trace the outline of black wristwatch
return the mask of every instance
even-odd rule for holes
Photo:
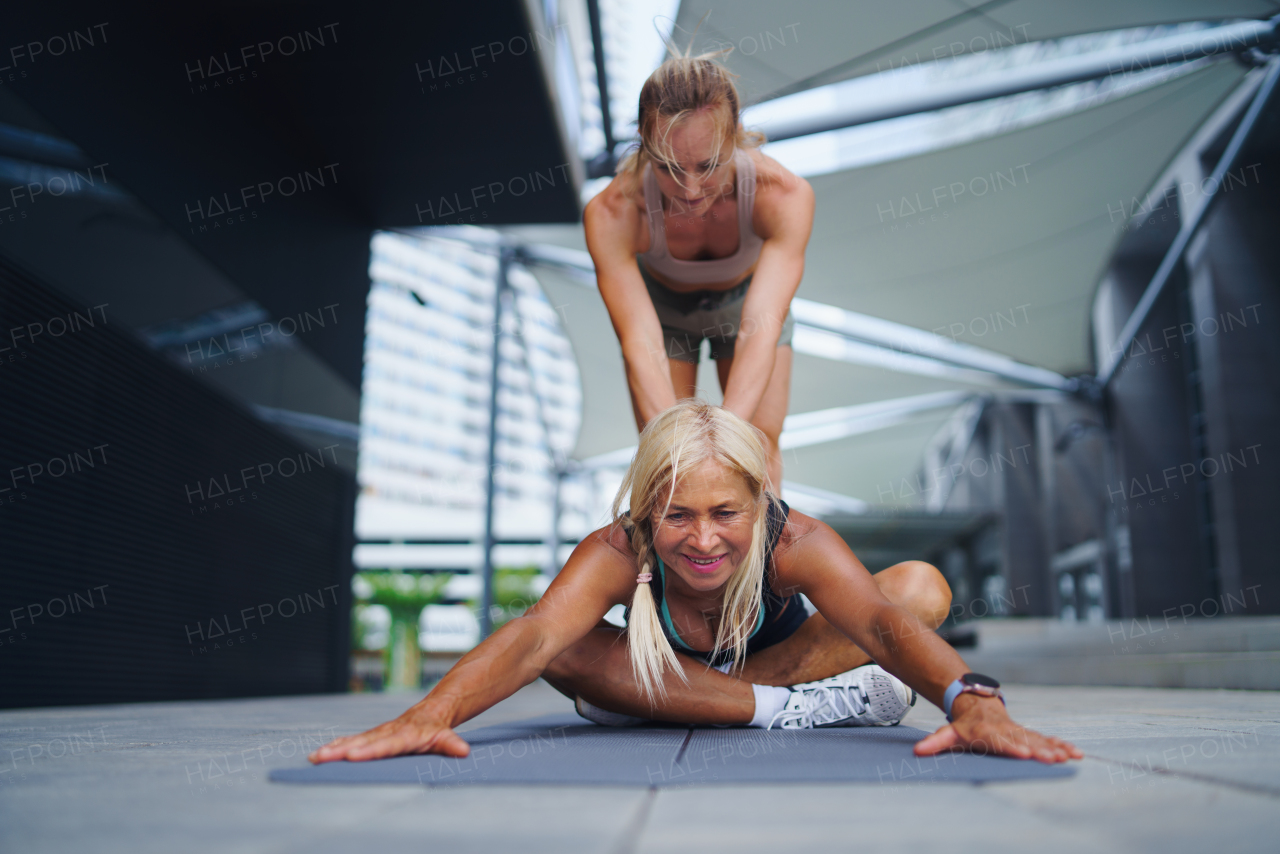
[[[956,697],[963,693],[972,693],[985,697],[996,697],[1005,703],[998,681],[991,677],[975,673],[966,673],[951,684],[947,689],[944,695],[942,707],[949,723],[952,719],[951,712],[952,705]]]

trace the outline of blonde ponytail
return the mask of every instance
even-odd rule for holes
[[[671,646],[664,633],[651,587],[652,580],[638,582],[633,597],[627,626],[629,655],[632,671],[650,705],[666,695],[662,674],[669,669],[683,681],[687,680]],[[651,544],[644,544],[638,552],[640,576],[652,575],[655,568]]]
[[[712,654],[731,649],[735,668],[740,665],[762,609],[761,593],[767,561],[769,503],[775,500],[767,491],[767,455],[761,431],[727,410],[695,400],[684,400],[652,420],[641,434],[639,448],[613,502],[612,516],[626,529],[637,562],[638,580],[653,574],[657,559],[653,549],[653,521],[664,517],[680,476],[709,460],[717,461],[740,473],[756,503],[756,517],[752,527],[752,542],[741,564],[726,584],[721,617]],[[633,595],[627,629],[629,657],[634,676],[650,705],[665,697],[664,674],[669,668],[681,681],[688,681],[663,630],[649,580],[640,580]],[[625,499],[630,512],[620,512]]]

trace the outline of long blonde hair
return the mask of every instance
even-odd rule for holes
[[[745,132],[740,119],[741,100],[732,73],[717,61],[727,50],[692,56],[677,53],[672,47],[673,55],[659,66],[644,83],[639,98],[637,126],[639,141],[622,159],[617,170],[619,174],[628,174],[638,181],[646,164],[653,162],[667,164],[676,173],[678,166],[666,136],[681,120],[704,108],[713,108],[714,134],[713,169],[719,166],[719,153],[726,139],[732,138],[735,148],[757,147],[766,140],[762,132]],[[670,119],[664,132],[659,131],[659,119]]]
[[[654,524],[660,524],[680,479],[709,459],[719,462],[742,476],[754,501],[756,513],[750,546],[742,563],[726,583],[721,618],[712,654],[732,649],[734,667],[739,666],[762,608],[761,593],[767,558],[769,503],[775,501],[770,488],[764,436],[758,429],[728,410],[693,399],[682,401],[650,421],[641,434],[639,447],[613,503],[612,515],[628,532],[639,574],[654,573],[658,563],[654,548]],[[686,678],[664,633],[649,583],[637,583],[626,628],[632,672],[650,703],[665,695],[662,676],[669,667],[682,681]],[[629,515],[621,512],[623,503],[628,497]]]

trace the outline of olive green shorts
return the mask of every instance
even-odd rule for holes
[[[711,360],[732,359],[738,334],[750,335],[752,330],[740,330],[742,309],[752,276],[728,291],[701,291],[690,293],[678,293],[670,290],[653,277],[642,262],[637,262],[662,326],[666,353],[669,358],[695,364],[699,362],[702,339],[710,341]],[[789,309],[776,346],[790,346],[793,337],[794,319]]]

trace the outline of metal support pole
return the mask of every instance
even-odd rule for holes
[[[824,109],[796,111],[773,109],[768,98],[744,110],[744,122],[762,131],[773,142],[895,118],[1108,77],[1121,73],[1205,59],[1212,61],[1251,52],[1259,48],[1273,49],[1277,20],[1245,21],[1187,34],[1170,36],[1096,52],[1041,61],[1022,68],[1002,68],[975,75],[942,81],[910,93],[888,88],[872,94]]]
[[[1034,425],[1039,477],[1039,499],[1044,547],[1045,579],[1049,586],[1047,601],[1057,617],[1061,616],[1064,604],[1076,605],[1080,599],[1077,590],[1070,603],[1064,602],[1060,591],[1061,577],[1054,569],[1053,560],[1057,552],[1056,511],[1057,487],[1053,416],[1049,404],[1036,404]],[[1077,620],[1082,617],[1076,608]]]
[[[549,577],[554,577],[559,571],[558,551],[560,544],[560,529],[559,525],[562,508],[562,491],[565,474],[564,470],[558,466],[553,475],[552,489],[553,488],[550,528],[547,533],[547,544],[549,555],[545,571]]]
[[[552,474],[552,494],[551,521],[545,541],[550,554],[544,571],[552,578],[559,570],[557,555],[559,544],[559,525],[561,509],[561,489],[568,465],[562,453],[555,447],[543,397],[538,389],[537,379],[531,359],[524,318],[513,290],[511,304],[512,314],[515,320],[523,367],[528,375],[531,395],[534,399],[536,412],[551,464]],[[523,247],[515,249],[514,259],[525,262]]]
[[[1272,57],[1267,64],[1264,78],[1235,132],[1210,177],[1212,187],[1205,200],[1180,229],[1156,272],[1120,333],[1098,375],[1098,381],[1104,387],[1112,381],[1123,358],[1171,276],[1218,198],[1223,180],[1234,164],[1272,93],[1280,76],[1280,57]]]
[[[515,255],[514,249],[504,247],[501,251],[495,285],[492,357],[490,379],[489,424],[486,475],[482,578],[483,582],[482,612],[480,617],[482,639],[492,634],[493,582],[494,568],[493,564],[494,532],[495,474],[497,463],[499,370],[503,320],[510,290],[508,278],[509,269]]]
[[[587,0],[587,8],[589,17],[594,59],[605,143],[605,150],[588,164],[588,177],[595,178],[613,174],[614,152],[616,145],[612,122],[607,74],[600,12],[598,0]]]

